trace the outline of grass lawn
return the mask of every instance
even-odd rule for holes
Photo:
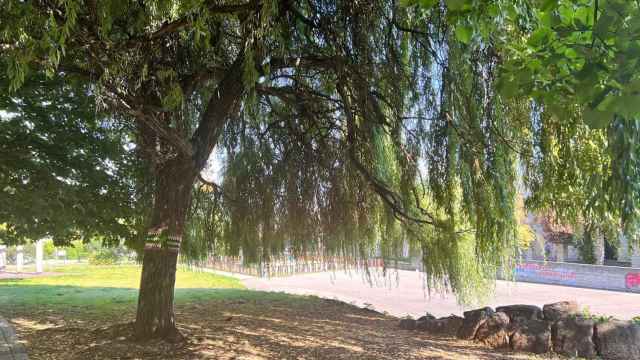
[[[92,266],[83,264],[57,267],[51,270],[60,275],[9,280],[0,280],[0,308],[27,308],[44,306],[50,309],[71,309],[80,310],[85,309],[93,313],[99,313],[118,311],[136,304],[140,277],[140,267],[133,265],[111,266]],[[181,267],[178,271],[176,277],[176,302],[178,303],[230,296],[229,292],[220,293],[219,289],[242,289],[243,286],[238,279],[209,273],[194,271]]]
[[[55,270],[59,275],[16,280],[0,280],[0,314],[15,326],[19,339],[25,344],[31,359],[294,359],[547,359],[555,357],[497,352],[474,343],[447,338],[434,338],[420,332],[399,330],[396,318],[334,300],[246,290],[239,281],[233,278],[181,268],[177,274],[175,310],[178,328],[187,340],[183,343],[171,344],[156,340],[142,343],[131,341],[140,268],[136,266],[116,266],[104,267],[73,265]]]

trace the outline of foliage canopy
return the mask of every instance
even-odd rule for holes
[[[638,114],[638,3],[620,0],[500,1],[457,0],[435,1],[295,1],[291,0],[209,1],[59,1],[9,2],[0,9],[0,48],[14,91],[32,74],[84,78],[101,109],[129,120],[135,130],[136,152],[145,160],[163,192],[169,178],[201,174],[215,146],[221,149],[224,168],[221,184],[213,184],[200,175],[189,213],[184,246],[196,253],[211,247],[231,253],[242,252],[248,261],[266,261],[288,248],[298,257],[339,255],[354,261],[379,254],[387,258],[397,257],[406,241],[421,251],[430,286],[445,286],[464,294],[471,291],[470,282],[493,278],[498,267],[508,265],[514,254],[518,237],[515,196],[525,188],[530,209],[553,209],[561,221],[590,221],[594,228],[625,226],[629,233],[638,220],[640,200],[640,138]]]
[[[57,245],[69,245],[75,239],[86,240],[98,236],[108,243],[119,243],[122,238],[133,238],[139,194],[136,183],[140,177],[140,167],[132,152],[127,150],[130,128],[124,123],[106,118],[104,114],[96,111],[95,100],[85,83],[64,81],[60,76],[50,80],[33,77],[15,93],[0,92],[0,151],[0,222],[6,225],[0,229],[0,239],[10,244],[51,237]],[[8,78],[1,77],[2,84],[8,85]]]

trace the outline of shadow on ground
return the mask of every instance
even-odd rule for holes
[[[23,296],[41,293],[65,296],[109,292],[122,302],[110,307],[107,303],[97,307],[86,304],[82,307],[74,307],[72,302],[49,300],[51,305],[35,309],[27,304],[0,308],[0,314],[13,323],[21,340],[25,342],[31,359],[307,359],[531,359],[536,358],[525,354],[497,353],[473,343],[451,339],[435,339],[419,333],[399,330],[396,318],[333,300],[236,289],[178,289],[176,311],[179,328],[187,340],[181,344],[169,344],[157,341],[138,343],[131,341],[131,322],[134,318],[135,292],[131,293],[132,289],[112,288],[92,288],[61,286],[29,286]],[[0,297],[0,305],[7,305],[7,300]]]

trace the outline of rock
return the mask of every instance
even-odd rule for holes
[[[572,357],[593,358],[597,356],[595,345],[593,341],[594,327],[594,321],[580,317],[566,317],[553,324],[552,329],[552,340],[554,351],[560,354]]]
[[[621,360],[640,359],[640,326],[629,321],[612,320],[607,322],[596,324],[595,331],[596,346],[601,357],[608,360]]]
[[[401,319],[401,320],[399,325],[400,329],[407,330],[415,330],[417,326],[417,321],[413,319],[410,318]]]
[[[464,312],[464,318],[463,323],[458,333],[458,336],[460,339],[471,340],[475,338],[477,330],[494,312],[489,306],[484,308],[478,309]]]
[[[456,336],[463,323],[464,318],[455,315],[451,315],[451,316],[438,319],[427,319],[422,321],[418,321],[417,328],[426,332],[432,335],[441,336]]]
[[[502,312],[508,315],[512,322],[522,320],[543,320],[543,315],[542,310],[538,306],[532,305],[512,305],[508,306],[496,307],[496,312]]]
[[[543,310],[544,319],[551,322],[554,322],[562,318],[564,318],[570,315],[575,315],[579,313],[578,306],[577,302],[573,301],[565,301],[549,304],[544,305]]]
[[[426,315],[422,316],[421,317],[417,319],[417,321],[434,320],[436,319],[436,317],[429,313],[426,313]]]
[[[551,327],[549,323],[543,320],[533,319],[526,320],[519,318],[512,328],[512,334],[510,340],[511,348],[516,351],[522,351],[540,354],[550,352],[552,347],[551,336]]]
[[[496,312],[480,325],[476,333],[475,339],[493,348],[503,348],[509,345],[510,326],[509,328],[510,321],[509,317],[503,312]]]

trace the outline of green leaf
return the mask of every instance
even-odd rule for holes
[[[537,30],[529,37],[529,38],[527,42],[530,46],[537,47],[538,47],[545,43],[548,36],[548,29],[546,28],[541,28]]]
[[[471,8],[471,1],[467,0],[445,0],[448,9],[452,11],[463,11]]]
[[[605,38],[610,27],[614,22],[615,18],[611,15],[605,13],[600,16],[600,17],[594,27],[594,31],[596,35],[602,38]]]
[[[472,35],[472,28],[469,27],[464,25],[460,25],[456,27],[455,32],[456,39],[461,42],[467,44],[470,42]]]
[[[507,98],[512,98],[516,96],[518,92],[519,85],[517,81],[512,77],[501,77],[498,81],[497,87],[498,87],[500,94]]]
[[[626,95],[618,97],[620,98],[616,102],[616,108],[618,112],[628,118],[634,118],[640,114],[640,96],[634,95]]]
[[[544,0],[542,4],[541,8],[543,11],[547,11],[552,10],[558,7],[558,0]]]
[[[596,109],[592,109],[586,106],[582,113],[584,122],[591,128],[595,129],[599,129],[606,128],[613,119],[613,113],[609,111],[601,111]]]
[[[438,4],[440,2],[436,0],[419,0],[419,3],[421,7],[426,8],[431,8]]]
[[[402,7],[410,7],[415,5],[419,2],[416,0],[400,0],[399,5]],[[422,5],[422,0],[420,3],[421,7]]]

